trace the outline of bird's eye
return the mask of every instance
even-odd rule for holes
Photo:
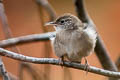
[[[64,23],[66,21],[62,20],[61,19],[61,23]]]

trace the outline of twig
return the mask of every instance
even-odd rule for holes
[[[101,39],[99,34],[98,33],[97,41],[95,49],[96,54],[100,61],[104,69],[110,70],[113,71],[118,71],[116,66],[111,59],[108,52],[105,47],[104,43],[102,41],[102,39]],[[85,11],[84,2],[83,4],[84,0],[74,0],[75,2],[75,4],[78,16],[84,23],[88,23],[88,25],[92,25],[90,26],[95,27],[95,25],[92,21],[92,20],[89,16],[86,10]],[[112,79],[112,78],[109,80],[115,80],[117,79]]]
[[[89,17],[87,13],[86,9],[84,5],[83,0],[73,0],[75,5],[77,14],[78,16],[82,21],[82,22],[87,23],[89,22],[89,18],[87,17]]]
[[[49,3],[48,0],[36,0],[36,1],[38,4],[43,6],[43,9],[44,7],[47,12],[48,14],[49,12],[50,20],[54,20],[56,17],[56,13],[52,7]]]
[[[26,43],[38,41],[42,41],[49,40],[49,37],[54,36],[55,36],[55,32],[47,32],[49,33],[37,34],[30,35],[18,37],[5,40],[0,41],[0,47],[6,47],[18,44],[22,43]]]
[[[3,77],[3,80],[10,80],[9,76],[5,68],[2,60],[0,56],[0,72]]]
[[[4,6],[2,2],[0,2],[0,15],[2,23],[3,32],[4,32],[6,38],[10,38],[12,33],[11,32],[9,28],[7,17],[4,10]]]
[[[14,59],[21,61],[34,63],[39,64],[48,64],[59,65],[60,67],[59,63],[59,60],[52,58],[38,58],[34,57],[24,56],[24,55],[9,51],[2,48],[0,48],[0,55],[8,57]],[[110,71],[98,68],[90,66],[88,72],[90,72],[102,75],[110,77],[113,77],[120,78],[120,72],[118,72]],[[64,66],[71,68],[79,69],[80,70],[84,70],[85,65],[80,64],[72,62],[66,61],[65,60]]]

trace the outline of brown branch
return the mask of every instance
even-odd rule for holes
[[[59,65],[60,67],[59,63],[59,60],[52,58],[38,58],[34,57],[24,56],[24,55],[9,51],[2,48],[0,48],[0,55],[8,57],[14,59],[21,61],[34,63],[39,64],[48,64]],[[118,72],[110,71],[98,68],[90,66],[88,72],[91,72],[97,74],[106,76],[111,77],[120,78],[120,72]],[[85,66],[85,65],[80,64],[72,62],[66,61],[65,62],[63,66],[70,68],[74,68],[80,70],[84,70]]]
[[[118,71],[116,66],[111,59],[107,50],[105,47],[105,46],[101,38],[100,39],[100,35],[98,33],[97,41],[95,49],[96,54],[99,59],[99,60],[101,63],[104,69],[110,70],[113,71]],[[89,16],[86,10],[85,9],[84,2],[83,4],[84,0],[74,0],[75,2],[76,9],[78,16],[84,23],[88,23],[89,26],[95,27],[95,25],[92,21],[92,20]],[[112,78],[111,78],[110,80],[117,80]]]

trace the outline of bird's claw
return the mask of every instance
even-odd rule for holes
[[[61,57],[59,59],[59,65],[61,65],[62,69],[64,64],[64,59],[65,58]]]
[[[86,76],[88,74],[89,68],[89,64],[86,58],[84,58],[85,60],[85,66],[84,70],[86,71]]]

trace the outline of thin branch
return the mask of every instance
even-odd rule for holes
[[[10,80],[9,76],[5,68],[2,60],[0,56],[0,72],[3,77],[3,80]]]
[[[5,40],[0,41],[0,47],[6,47],[18,44],[22,43],[26,43],[38,41],[42,41],[49,40],[49,39],[51,36],[55,36],[55,32],[51,32],[47,33],[41,34],[36,34],[24,36],[13,38],[12,38]]]
[[[8,38],[12,37],[11,34],[12,34],[9,27],[7,17],[5,13],[4,6],[2,2],[0,4],[0,16],[2,23],[3,32],[4,32],[6,38]]]
[[[73,0],[75,5],[77,14],[78,16],[82,21],[82,22],[87,23],[89,22],[89,18],[87,17],[89,17],[87,13],[86,9],[84,5],[83,0]]]
[[[56,13],[53,8],[49,3],[48,0],[36,0],[36,2],[40,5],[44,7],[42,8],[46,8],[45,9],[49,15],[50,16],[50,20],[54,20],[56,17]]]
[[[0,55],[8,57],[14,59],[22,61],[34,63],[39,64],[48,64],[59,65],[60,67],[59,63],[59,60],[52,58],[37,58],[33,57],[25,56],[24,55],[9,51],[2,48],[0,48]],[[98,68],[90,66],[88,72],[90,72],[102,75],[110,77],[120,78],[120,72],[118,72],[110,71]],[[70,68],[73,68],[81,70],[84,70],[85,66],[85,65],[80,64],[72,62],[65,61],[64,65],[62,65]]]

